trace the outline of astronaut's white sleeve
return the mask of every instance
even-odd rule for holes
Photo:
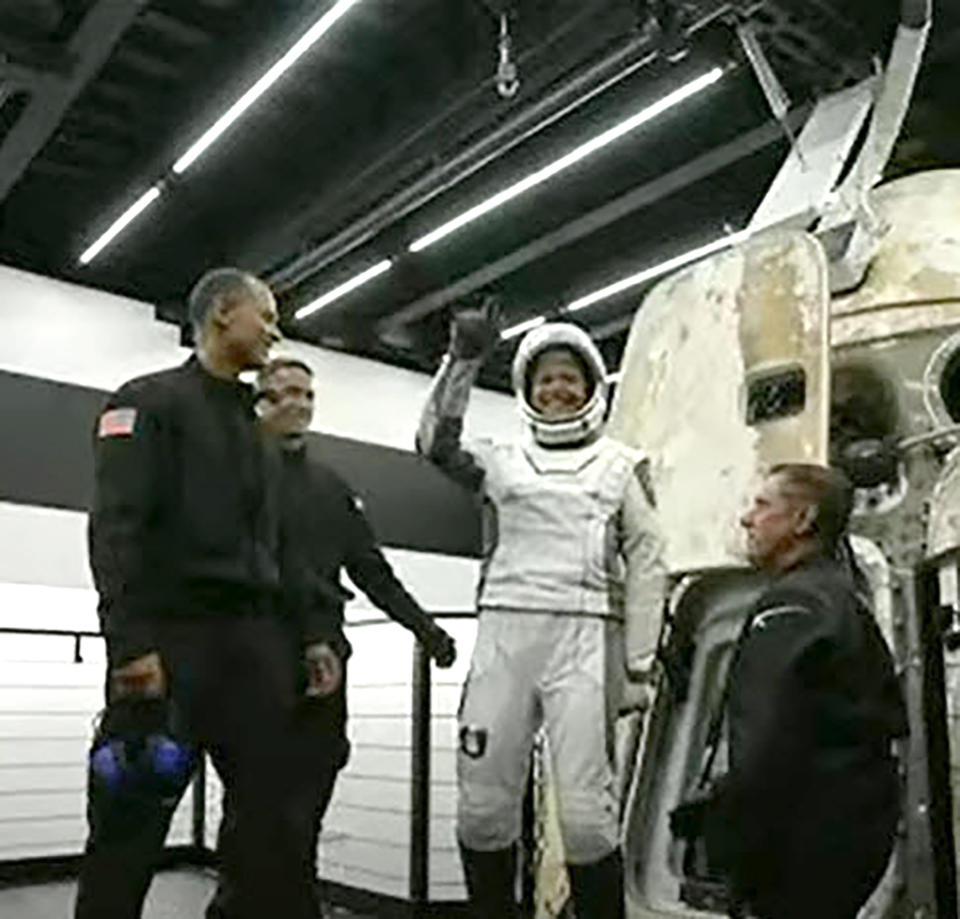
[[[621,548],[626,564],[625,587],[625,648],[627,671],[632,677],[641,678],[651,674],[662,623],[662,614],[667,584],[667,575],[664,557],[664,541],[657,517],[646,461],[637,464],[628,483],[621,512]]]
[[[416,438],[417,451],[459,482],[472,490],[478,490],[482,484],[485,473],[481,450],[466,450],[461,443],[463,423],[471,389],[480,370],[482,359],[462,359],[446,354],[433,382],[421,416]]]

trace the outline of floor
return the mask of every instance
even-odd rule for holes
[[[201,919],[206,904],[215,884],[210,874],[200,871],[181,870],[162,873],[155,878],[141,919]],[[72,914],[76,882],[62,882],[27,887],[0,889],[0,916],[11,919],[68,919]],[[365,919],[340,909],[328,908],[329,919]]]

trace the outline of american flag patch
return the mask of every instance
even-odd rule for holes
[[[100,417],[98,431],[98,438],[105,438],[119,436],[131,436],[134,431],[137,414],[137,410],[133,408],[115,408],[107,411]]]

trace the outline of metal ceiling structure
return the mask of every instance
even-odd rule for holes
[[[236,263],[266,276],[279,292],[288,335],[409,366],[431,367],[443,346],[450,308],[459,300],[493,288],[504,299],[508,323],[557,310],[575,298],[744,225],[789,147],[737,42],[736,24],[749,22],[791,102],[790,122],[797,130],[817,97],[865,77],[888,48],[899,10],[899,0],[433,0],[358,0],[188,173],[171,169],[178,156],[319,18],[336,5],[332,0],[8,0],[0,6],[0,261],[155,302],[162,317],[178,321],[188,284],[207,266]],[[960,163],[960,3],[935,2],[933,34],[911,115],[889,170],[893,173]],[[725,75],[712,86],[424,251],[411,251],[410,242],[612,127],[697,76],[719,65]],[[576,313],[615,367],[642,285]],[[120,213],[157,182],[164,195],[87,266],[78,256]],[[300,321],[295,310],[388,258],[390,270]],[[487,385],[503,386],[513,345],[505,342],[484,374]]]

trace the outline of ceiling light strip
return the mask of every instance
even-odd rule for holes
[[[747,238],[751,234],[746,230],[731,233],[708,244],[701,246],[613,283],[575,300],[562,309],[563,313],[575,312],[650,280],[654,279],[707,256],[735,245]],[[511,339],[545,323],[547,318],[541,315],[529,319],[503,330],[500,336],[502,341]],[[611,375],[610,380],[614,380],[615,375]]]
[[[392,260],[384,259],[333,289],[296,311],[295,318],[301,320],[365,284],[389,270],[393,264]]]
[[[491,211],[562,172],[625,135],[707,88],[721,79],[724,73],[723,67],[716,67],[672,92],[604,132],[572,150],[557,160],[538,170],[450,220],[410,244],[409,250],[415,252],[421,251]]]
[[[173,171],[181,175],[210,147],[288,70],[352,7],[361,0],[339,0],[306,31],[282,57],[271,67],[222,115],[204,133],[174,164]]]
[[[703,246],[696,248],[657,265],[643,270],[590,293],[571,302],[564,307],[564,312],[574,312],[589,306],[672,271],[699,259],[737,244],[750,234],[745,230],[732,233]]]
[[[307,30],[269,70],[265,73],[178,158],[172,168],[174,173],[182,174],[207,150],[288,70],[342,17],[362,0],[339,0],[333,6],[310,26]],[[141,213],[161,195],[159,182],[133,204],[103,235],[80,256],[79,262],[84,265],[88,264]]]
[[[146,192],[118,218],[114,222],[100,237],[81,254],[79,262],[84,265],[89,264],[107,245],[152,204],[161,196],[160,186],[154,185]]]
[[[507,340],[520,335],[543,324],[547,321],[545,316],[537,316],[502,330],[500,336],[501,340]]]

